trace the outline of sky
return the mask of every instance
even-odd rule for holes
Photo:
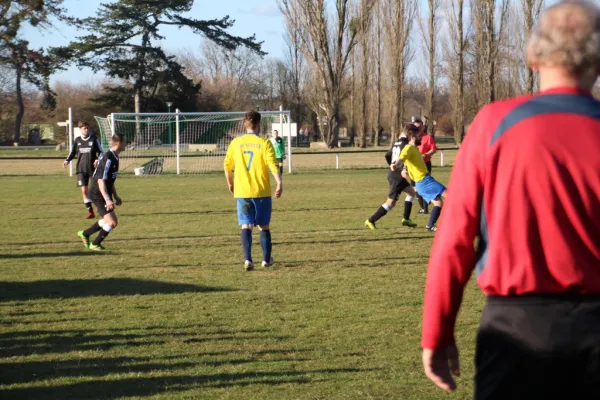
[[[267,52],[268,56],[281,57],[285,46],[283,36],[285,28],[284,19],[279,10],[275,0],[195,0],[193,8],[185,17],[205,20],[221,18],[228,15],[235,20],[235,25],[227,31],[234,35],[245,37],[255,34],[258,42],[263,41],[263,50]],[[55,27],[49,30],[41,31],[31,28],[27,28],[24,33],[24,37],[29,41],[33,47],[45,47],[66,45],[78,37],[87,33],[63,23],[56,23]],[[198,51],[202,36],[194,34],[188,28],[178,29],[170,26],[161,28],[160,34],[167,38],[160,44],[169,52],[175,52],[179,50],[187,50]],[[81,18],[94,15],[100,4],[111,2],[111,0],[65,0],[63,5],[69,15]],[[51,84],[60,81],[66,81],[75,84],[93,82],[104,76],[95,74],[89,69],[80,70],[76,67],[72,67],[67,70],[56,74],[51,77]]]
[[[228,32],[234,35],[245,37],[255,34],[258,41],[263,41],[263,49],[270,56],[277,58],[283,58],[285,43],[283,36],[285,31],[285,21],[278,8],[275,0],[195,0],[192,10],[184,16],[199,19],[210,19],[221,18],[228,15],[235,20],[235,24]],[[45,47],[65,45],[86,33],[64,23],[56,23],[54,28],[45,31],[41,31],[29,27],[25,29],[24,36],[34,47]],[[167,38],[160,44],[170,53],[175,53],[181,50],[198,51],[203,36],[192,34],[188,28],[179,29],[170,26],[161,28],[160,33]],[[80,70],[76,67],[71,67],[65,71],[57,73],[50,78],[52,84],[58,81],[70,82],[74,84],[85,83],[93,83],[103,78],[102,74],[96,75],[89,69]],[[64,7],[69,15],[76,16],[81,18],[94,15],[101,3],[109,3],[116,0],[64,0]],[[423,67],[423,61],[418,56],[416,62],[411,64],[409,74]],[[546,0],[546,6],[554,4],[557,0]]]

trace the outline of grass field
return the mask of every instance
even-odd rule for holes
[[[432,234],[424,230],[425,216],[415,216],[419,229],[400,228],[401,206],[379,222],[377,231],[366,230],[361,224],[381,204],[387,193],[385,170],[346,170],[302,173],[284,177],[284,197],[275,201],[272,228],[276,266],[248,273],[243,270],[234,203],[220,173],[201,176],[120,177],[116,184],[125,203],[118,209],[120,225],[105,241],[107,252],[99,254],[85,250],[75,233],[89,225],[74,178],[54,175],[1,177],[0,274],[0,399],[471,399],[474,338],[483,301],[475,285],[469,285],[457,326],[463,373],[457,392],[449,396],[429,383],[422,372],[419,345],[423,287]],[[450,169],[436,168],[435,175],[446,183]],[[256,260],[261,259],[257,233],[252,250]]]

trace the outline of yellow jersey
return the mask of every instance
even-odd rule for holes
[[[422,155],[417,147],[413,145],[407,144],[402,150],[399,159],[403,161],[407,168],[408,174],[412,181],[417,182],[423,180],[428,173],[427,167],[424,160]]]
[[[271,187],[270,183],[269,170],[275,174],[279,173],[278,165],[273,146],[268,139],[264,139],[252,133],[247,133],[245,135],[235,138],[228,147],[224,162],[224,167],[225,171],[234,171],[234,198],[258,198],[271,196]]]

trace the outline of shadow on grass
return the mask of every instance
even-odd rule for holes
[[[60,354],[87,351],[107,351],[115,348],[124,349],[147,346],[153,346],[176,342],[186,345],[190,350],[193,346],[210,342],[233,342],[241,340],[248,342],[264,341],[279,342],[292,338],[288,336],[276,335],[270,330],[262,329],[229,330],[221,329],[200,329],[203,327],[195,327],[188,330],[161,330],[149,328],[139,329],[110,329],[105,331],[87,330],[34,330],[10,332],[4,332],[0,334],[0,358],[14,357],[47,354]],[[0,362],[0,369],[4,365]]]
[[[0,282],[0,301],[9,301],[43,299],[63,299],[102,296],[144,295],[219,292],[234,291],[235,289],[228,288],[210,287],[196,285],[124,278],[109,278],[103,279],[57,280],[52,280],[25,282]]]
[[[127,217],[147,216],[168,215],[235,215],[235,209],[231,209],[227,210],[215,210],[193,211],[173,211],[141,213],[123,213],[119,215]],[[335,211],[358,210],[363,210],[369,207],[330,207],[328,208],[290,208],[277,210],[278,213],[295,212],[326,212]]]
[[[264,372],[258,371],[238,373],[228,373],[185,375],[174,375],[170,376],[137,378],[131,377],[119,379],[88,381],[49,387],[40,387],[5,389],[2,394],[2,399],[112,399],[126,397],[144,397],[164,393],[172,393],[190,390],[197,388],[226,388],[257,385],[268,385],[272,386],[296,384],[309,384],[324,380],[329,375],[365,372],[357,368],[341,368],[339,369],[326,369],[302,371],[295,370],[275,372]]]
[[[15,254],[0,254],[0,259],[13,259],[36,258],[46,258],[69,257],[91,256],[106,255],[107,253],[87,251],[86,249],[81,251],[70,252],[52,253],[37,253]]]
[[[189,368],[196,364],[190,362],[174,363],[157,363],[155,359],[145,358],[135,358],[119,357],[117,358],[80,358],[72,360],[42,361],[35,361],[0,364],[0,381],[4,384],[12,384],[25,383],[65,377],[98,377],[110,374],[127,373],[141,373],[159,370],[164,371]]]

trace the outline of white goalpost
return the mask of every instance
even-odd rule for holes
[[[243,123],[245,112],[185,113],[175,109],[175,113],[113,113],[105,117],[95,117],[99,125],[102,144],[106,151],[111,136],[115,132],[123,134],[127,141],[127,149],[120,154],[120,169],[140,175],[175,174],[180,175],[210,173],[223,170],[223,161],[227,147],[233,138],[246,133]],[[292,174],[292,136],[296,136],[296,124],[291,122],[291,112],[283,109],[276,111],[261,111],[261,125],[260,136],[271,137],[273,130],[277,129],[283,137],[287,138],[286,150],[287,154],[288,172]]]

